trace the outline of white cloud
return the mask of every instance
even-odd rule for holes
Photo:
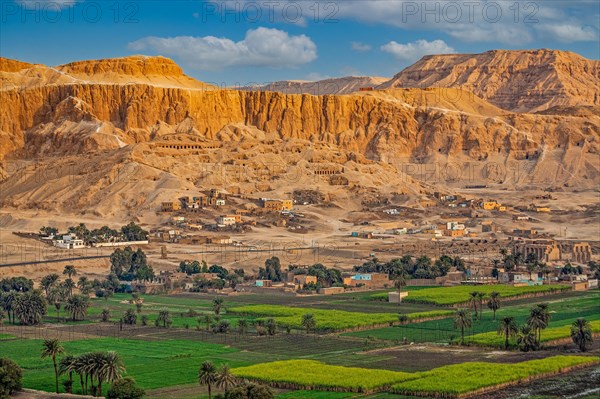
[[[359,42],[351,42],[351,46],[353,50],[361,52],[363,52],[371,50],[372,47],[370,45]]]
[[[444,54],[455,53],[454,49],[446,44],[443,40],[436,40],[430,41],[422,40],[418,40],[411,43],[402,44],[392,41],[380,47],[382,51],[390,53],[399,60],[410,61],[416,61],[425,55],[438,54]]]
[[[164,55],[177,57],[194,67],[209,70],[217,70],[224,67],[239,66],[294,67],[308,63],[317,58],[317,47],[313,41],[305,35],[291,36],[285,31],[261,27],[256,29],[247,31],[244,40],[236,42],[230,39],[211,36],[198,37],[182,36],[168,38],[154,37],[148,37],[129,43],[128,47],[132,50],[139,51],[151,50]]]
[[[573,24],[557,24],[555,25],[549,25],[541,26],[536,28],[542,35],[563,42],[590,41],[599,41],[599,31],[590,26],[581,26]]]

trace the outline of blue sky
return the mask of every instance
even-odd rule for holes
[[[592,59],[600,59],[600,1],[423,1],[389,0],[294,1],[282,0],[248,1],[163,1],[67,0],[51,1],[1,0],[0,52],[2,56],[30,62],[57,65],[75,60],[117,57],[137,54],[169,56],[182,66],[187,74],[204,81],[225,85],[269,82],[286,79],[313,79],[351,75],[369,75],[390,77],[426,54],[437,53],[473,53],[496,49],[552,48],[573,51]]]

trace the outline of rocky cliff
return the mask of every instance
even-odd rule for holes
[[[479,54],[462,54],[432,55],[424,57],[418,62],[395,75],[393,79],[379,86],[380,90],[396,87],[412,87],[416,88],[435,87],[454,87],[470,91],[504,109],[519,112],[535,112],[557,106],[600,105],[600,61],[587,59],[571,52],[541,49],[517,51],[495,50]]]
[[[279,81],[266,84],[241,87],[239,90],[252,91],[273,91],[288,94],[306,94],[317,95],[340,94],[348,94],[360,91],[361,89],[372,88],[387,82],[390,78],[363,76],[346,76],[348,77],[326,79],[314,81]]]
[[[501,109],[468,91],[457,89],[386,89],[342,95],[285,94],[277,92],[220,90],[188,77],[172,61],[162,58],[134,57],[127,59],[79,62],[53,68],[4,60],[0,64],[2,82],[0,116],[0,157],[4,157],[2,189],[10,206],[56,207],[68,204],[75,208],[102,203],[106,213],[119,201],[137,207],[140,192],[159,202],[161,185],[190,189],[206,180],[198,180],[198,165],[229,165],[252,169],[236,189],[246,193],[293,189],[287,179],[261,181],[255,174],[276,159],[282,172],[299,167],[304,176],[344,166],[349,189],[368,189],[421,193],[423,189],[402,173],[402,162],[436,165],[452,162],[461,165],[493,163],[505,169],[499,183],[529,184],[532,178],[547,186],[568,184],[586,188],[599,184],[600,174],[597,158],[600,147],[600,118],[597,107],[560,107],[535,114],[509,112]],[[29,180],[23,185],[5,164],[35,160],[44,164],[56,179]],[[94,167],[80,169],[78,159],[91,159],[106,172],[101,180],[85,177]],[[109,177],[125,169],[138,170],[126,183]],[[64,170],[76,166],[77,185],[63,176]],[[539,97],[521,93],[517,104],[540,101]],[[205,173],[208,184],[214,184],[215,173]],[[509,176],[515,165],[519,165],[520,176]],[[312,185],[314,181],[297,179],[299,186]]]

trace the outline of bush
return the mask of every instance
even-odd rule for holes
[[[145,391],[135,385],[135,381],[130,377],[125,377],[113,383],[111,387],[108,391],[106,397],[108,399],[140,399],[145,395]]]
[[[7,358],[2,358],[0,361],[0,399],[8,398],[15,392],[21,390],[22,386],[22,370],[16,363],[11,360]]]

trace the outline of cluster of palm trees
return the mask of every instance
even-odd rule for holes
[[[548,308],[548,304],[543,303],[537,305],[532,308],[525,324],[519,327],[514,317],[508,316],[501,319],[497,330],[498,334],[504,336],[505,340],[504,345],[505,350],[509,348],[509,339],[515,338],[520,349],[524,351],[537,350],[541,348],[541,332],[548,327],[551,318],[551,314]]]
[[[505,317],[501,319],[498,328],[498,334],[504,336],[505,340],[504,345],[505,350],[509,348],[509,342],[510,338],[516,338],[517,344],[522,351],[538,350],[541,349],[541,332],[548,327],[551,317],[547,304],[539,304],[532,308],[525,324],[519,327],[514,317]],[[593,344],[593,336],[590,323],[585,318],[577,318],[571,326],[570,336],[573,342],[583,353]]]
[[[486,294],[478,291],[474,291],[469,294],[468,304],[469,308],[461,308],[456,311],[454,318],[454,329],[460,329],[461,333],[461,345],[464,344],[464,336],[465,330],[471,328],[473,325],[473,318],[480,320],[482,320],[483,316],[484,301]],[[502,301],[501,294],[495,291],[490,293],[487,303],[487,307],[493,311],[493,319],[496,320],[496,312],[501,307]]]
[[[106,352],[98,351],[85,353],[78,356],[68,355],[62,357],[57,364],[57,358],[65,353],[64,348],[59,340],[54,339],[44,340],[41,358],[51,358],[53,362],[55,378],[55,384],[56,392],[59,393],[58,379],[60,375],[68,375],[68,379],[64,384],[67,391],[72,394],[73,377],[76,373],[80,381],[82,394],[90,394],[102,396],[102,383],[112,383],[120,379],[125,371],[125,367],[118,353],[111,351]]]

